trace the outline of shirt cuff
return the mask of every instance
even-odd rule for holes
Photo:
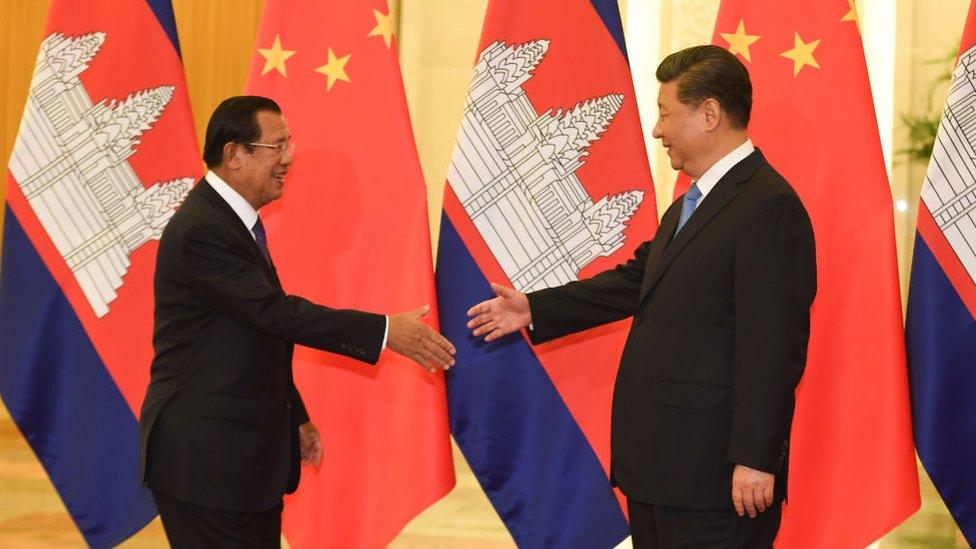
[[[385,349],[387,345],[387,341],[389,328],[389,317],[385,315],[385,324],[383,342],[382,341],[381,351]]]

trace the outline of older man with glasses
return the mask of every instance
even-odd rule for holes
[[[155,277],[154,355],[149,386],[141,414],[142,481],[152,490],[169,542],[175,547],[279,547],[283,495],[297,489],[301,462],[318,465],[323,447],[293,381],[291,359],[295,343],[348,356],[371,364],[377,362],[384,347],[410,358],[431,372],[453,365],[454,347],[420,320],[427,308],[390,316],[350,310],[336,310],[284,293],[268,248],[267,238],[258,209],[281,197],[294,152],[288,127],[276,102],[264,97],[231,97],[218,106],[208,124],[203,158],[210,169],[168,224],[160,241]]]

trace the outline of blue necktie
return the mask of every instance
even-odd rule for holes
[[[258,218],[252,229],[257,244],[269,265],[272,264],[268,247],[266,233],[260,217]]]
[[[695,209],[696,205],[702,194],[697,185],[697,181],[690,186],[684,197],[682,209],[681,213],[675,234],[679,232],[691,216]]]

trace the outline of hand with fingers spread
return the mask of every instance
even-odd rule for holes
[[[750,518],[755,518],[757,514],[762,513],[773,504],[775,476],[770,473],[753,469],[737,464],[733,470],[732,481],[732,498],[735,509],[739,516],[744,516],[747,512]]]
[[[395,352],[413,360],[425,368],[431,373],[435,373],[438,367],[446,370],[455,364],[453,357],[456,351],[453,345],[440,334],[419,320],[429,312],[429,304],[412,311],[389,316],[388,339],[388,347]]]
[[[497,297],[482,302],[472,307],[467,313],[471,320],[467,323],[467,327],[473,330],[471,334],[478,338],[483,335],[486,342],[490,342],[528,326],[532,322],[529,302],[525,294],[499,284],[491,283],[491,287]]]

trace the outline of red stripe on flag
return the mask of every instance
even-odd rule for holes
[[[922,202],[918,211],[917,230],[926,243],[955,290],[971,314],[976,318],[976,285],[957,255],[932,217],[931,213]]]

